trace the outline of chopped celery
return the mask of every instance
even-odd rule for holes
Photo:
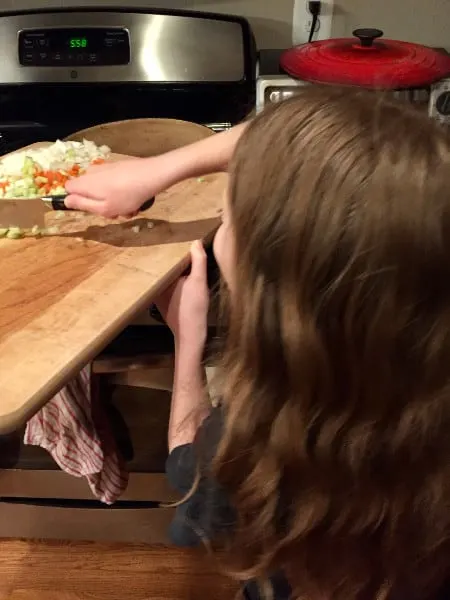
[[[19,239],[23,237],[24,237],[24,232],[18,227],[11,227],[6,234],[7,239]]]
[[[34,172],[35,168],[35,164],[32,158],[27,156],[24,159],[24,164],[21,171],[24,176],[32,176]]]
[[[56,226],[52,226],[44,230],[44,234],[50,235],[54,235],[58,234],[59,230],[60,229]]]

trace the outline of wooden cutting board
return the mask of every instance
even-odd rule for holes
[[[74,213],[57,213],[49,215],[49,226],[58,227],[58,233],[50,237],[0,241],[0,434],[10,432],[26,421],[74,375],[100,352],[105,345],[132,320],[134,316],[150,304],[155,295],[182,272],[189,264],[189,247],[194,240],[211,238],[218,226],[227,176],[222,173],[182,182],[158,196],[153,207],[132,220],[119,219],[112,221],[99,217]]]

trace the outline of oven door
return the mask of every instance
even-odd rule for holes
[[[51,131],[49,127],[43,123],[32,121],[11,121],[7,122],[0,119],[0,156],[7,154],[36,142],[51,140]]]
[[[245,118],[254,106],[254,95],[247,90],[249,83],[235,84],[188,84],[184,85],[142,84],[80,84],[54,85],[50,84],[14,85],[0,84],[0,155],[39,141],[53,141],[64,138],[74,133],[99,124],[137,118],[168,118],[189,121],[201,124],[215,124],[214,129],[223,129]]]

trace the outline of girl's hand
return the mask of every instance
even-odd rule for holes
[[[191,248],[191,270],[189,275],[181,277],[158,297],[155,302],[162,316],[172,331],[177,345],[188,345],[194,353],[197,350],[202,352],[206,341],[207,333],[207,322],[209,303],[209,291],[207,281],[207,257],[201,241],[195,241]]]
[[[170,167],[167,163],[164,155],[144,159],[134,158],[90,168],[83,176],[69,180],[66,185],[66,190],[69,194],[65,201],[67,208],[93,213],[110,218],[115,218],[119,216],[129,216],[135,214],[145,202],[171,185],[170,176]]]
[[[144,203],[181,180],[227,169],[229,161],[234,151],[235,147],[247,124],[243,123],[221,133],[213,135],[194,143],[151,158],[135,158],[91,168],[84,176],[70,180],[66,185],[68,196],[65,203],[68,208],[84,211],[111,218],[134,215]]]

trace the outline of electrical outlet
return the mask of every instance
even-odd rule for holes
[[[293,33],[292,31],[293,44],[296,45],[307,43],[312,22],[312,17],[309,11],[308,4],[308,0],[294,0],[293,27]],[[321,11],[319,18],[318,24],[315,29],[313,41],[327,39],[331,38],[331,34],[334,4],[334,0],[322,0]]]
[[[312,17],[310,17],[310,18],[306,20],[304,26],[304,30],[308,35],[309,36],[312,26]],[[314,30],[315,35],[313,39],[317,39],[317,35],[320,29],[321,23],[319,18],[316,23]]]

